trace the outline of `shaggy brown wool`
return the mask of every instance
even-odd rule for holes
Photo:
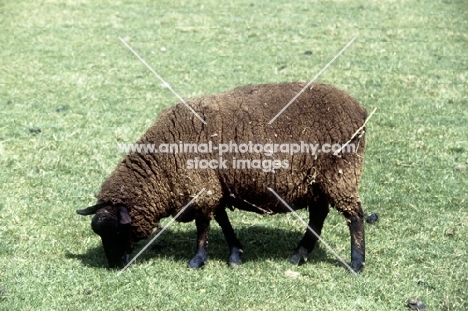
[[[161,218],[176,214],[202,187],[207,189],[183,216],[183,221],[191,221],[198,214],[213,216],[219,206],[228,202],[238,208],[259,212],[276,213],[287,212],[286,208],[268,191],[267,187],[274,189],[283,199],[295,208],[303,208],[312,202],[313,190],[319,188],[327,198],[328,202],[340,211],[363,218],[358,191],[358,185],[363,168],[364,132],[351,141],[357,148],[357,153],[342,153],[338,156],[328,153],[320,153],[315,156],[304,153],[293,154],[277,153],[270,157],[256,153],[239,153],[222,155],[229,163],[229,169],[187,169],[187,161],[197,156],[201,159],[219,159],[218,152],[200,154],[182,153],[131,153],[126,156],[111,175],[103,184],[97,198],[99,203],[122,204],[126,206],[132,219],[133,236],[137,239],[147,238]],[[345,144],[365,122],[366,110],[350,95],[330,85],[314,83],[304,91],[271,125],[266,124],[305,86],[305,83],[284,83],[240,87],[228,92],[186,101],[208,124],[203,123],[181,103],[164,110],[155,122],[139,140],[138,144],[205,143],[211,140],[214,145],[231,141],[238,144],[251,142],[260,144],[275,143],[292,143]],[[273,172],[265,172],[261,169],[232,169],[232,158],[250,160],[257,159],[266,160],[270,159],[289,160],[288,169],[278,169]],[[232,202],[225,198],[235,198]]]

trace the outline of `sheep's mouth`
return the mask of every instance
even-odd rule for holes
[[[110,268],[123,268],[129,263],[130,259],[130,255],[132,251],[130,248],[125,246],[126,243],[120,239],[116,239],[115,237],[101,237],[102,242],[105,254]]]
[[[126,253],[125,253],[116,260],[111,260],[113,261],[108,260],[109,262],[109,267],[113,269],[121,269],[123,268],[129,263],[130,259],[130,254]]]
[[[130,253],[126,252],[115,254],[115,252],[112,254],[108,254],[110,253],[106,252],[106,256],[108,261],[109,267],[113,269],[119,269],[123,268],[129,263],[130,259]]]

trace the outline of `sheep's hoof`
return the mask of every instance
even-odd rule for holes
[[[407,302],[407,306],[413,310],[425,310],[425,304],[420,301],[418,301],[414,299],[409,299]]]
[[[290,263],[294,264],[295,265],[300,265],[306,262],[308,258],[308,253],[307,249],[301,246],[299,246],[295,251],[289,258]]]
[[[230,268],[236,268],[241,266],[242,264],[241,258],[240,257],[243,252],[243,250],[239,248],[235,247],[234,246],[231,250],[231,253],[229,257],[228,263]]]
[[[367,223],[374,224],[378,221],[379,217],[379,214],[378,213],[374,213],[370,215],[365,215],[365,219]]]
[[[292,255],[289,257],[290,264],[291,262],[293,265],[297,265],[297,266],[302,264],[306,262],[307,260],[307,255],[299,253],[296,253]]]
[[[297,266],[302,264],[306,262],[308,257],[301,254],[296,254],[298,253],[291,255],[289,258],[290,263],[294,264],[292,265],[297,265]]]
[[[199,269],[203,267],[205,263],[206,259],[203,258],[199,256],[194,256],[189,262],[188,267],[194,269]]]
[[[351,263],[351,268],[357,273],[358,273],[362,272],[364,267],[365,263],[360,261],[354,261],[352,262]]]

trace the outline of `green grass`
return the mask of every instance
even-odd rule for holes
[[[16,1],[0,0],[0,227],[0,310],[406,310],[405,303],[410,297],[423,301],[429,310],[468,310],[468,171],[455,168],[468,166],[468,5],[463,1],[296,1],[272,3],[268,1],[169,1]],[[321,244],[311,255],[308,263],[299,267],[291,266],[286,259],[302,235],[303,227],[292,215],[262,217],[249,213],[234,212],[229,215],[245,248],[244,265],[235,271],[226,267],[227,249],[218,225],[212,225],[209,262],[201,272],[186,268],[194,246],[194,224],[174,224],[162,237],[164,248],[145,252],[138,261],[120,276],[108,269],[98,237],[90,229],[90,218],[77,216],[74,210],[94,203],[93,195],[121,158],[116,148],[117,142],[134,142],[165,108],[178,101],[122,44],[117,37],[122,36],[184,98],[198,97],[247,84],[311,79],[353,36],[358,37],[348,50],[318,79],[348,91],[368,109],[379,108],[368,124],[366,162],[360,192],[367,212],[378,212],[382,219],[375,225],[367,225],[367,256],[365,272],[357,277],[351,276]],[[323,237],[344,259],[349,260],[349,236],[343,216],[332,211],[325,224]],[[298,278],[287,277],[288,270],[300,273]]]

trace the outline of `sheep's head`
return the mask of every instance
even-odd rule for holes
[[[91,224],[93,231],[101,237],[102,243],[110,268],[122,268],[129,262],[129,258],[134,246],[134,243],[131,237],[131,218],[126,207],[122,205],[114,205],[103,203],[80,210],[76,212],[81,215],[88,215],[95,214],[92,220]]]

